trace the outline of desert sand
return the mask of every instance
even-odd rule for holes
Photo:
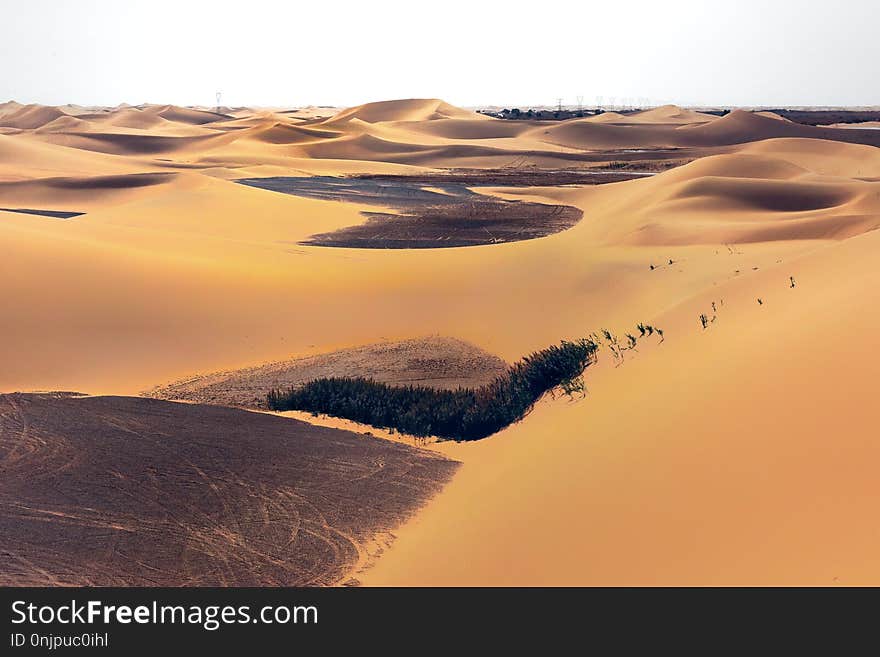
[[[369,584],[880,584],[880,528],[872,513],[880,498],[873,472],[880,452],[873,428],[879,418],[872,398],[880,365],[873,337],[879,316],[870,296],[880,280],[875,260],[880,241],[880,130],[814,127],[740,109],[720,118],[669,106],[634,114],[550,122],[505,121],[481,116],[434,99],[369,104],[340,111],[198,110],[159,105],[101,110],[0,105],[0,208],[84,213],[68,219],[0,210],[3,253],[0,391],[75,390],[93,394],[133,395],[170,382],[371,345],[438,335],[464,341],[508,363],[549,344],[607,328],[621,334],[646,321],[665,329],[665,342],[645,341],[620,364],[605,352],[587,374],[585,399],[546,398],[521,422],[476,444],[435,443],[429,447],[464,464],[448,485],[400,532],[391,549],[358,578]],[[457,248],[333,248],[308,244],[309,238],[363,224],[375,205],[278,193],[237,183],[238,178],[432,174],[448,169],[597,169],[623,163],[656,175],[602,185],[468,186],[473,192],[512,201],[571,206],[584,214],[572,227],[535,239]],[[650,162],[682,164],[656,174]]]
[[[457,464],[423,450],[331,428],[320,428],[300,421],[215,406],[183,404],[131,397],[83,397],[54,394],[0,394],[0,447],[4,455],[4,475],[0,488],[4,561],[0,581],[4,586],[294,586],[350,583],[349,574],[371,562],[393,530],[450,477]]]
[[[201,375],[157,387],[143,394],[160,399],[181,400],[235,407],[258,409],[266,408],[266,398],[270,391],[298,386],[315,379],[333,377],[361,377],[399,386],[418,385],[441,389],[455,389],[461,387],[478,387],[490,382],[507,369],[507,364],[499,358],[461,340],[432,336],[427,338],[378,343],[261,365],[256,367]]]

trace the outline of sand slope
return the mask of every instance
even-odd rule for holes
[[[676,124],[680,125],[706,123],[718,119],[714,115],[683,109],[674,105],[665,105],[645,110],[624,114],[613,112],[605,112],[589,119],[593,122],[604,123],[629,124]]]
[[[607,244],[661,245],[718,244],[814,239],[841,239],[877,228],[880,215],[880,186],[868,175],[876,171],[878,148],[801,139],[797,140],[767,140],[748,145],[736,153],[707,157],[647,179],[589,189],[555,192],[553,198],[589,208],[593,221],[584,221],[578,229]]]
[[[187,400],[205,403],[252,408],[267,408],[266,398],[270,391],[293,388],[315,379],[334,377],[359,377],[400,386],[416,385],[442,389],[475,388],[490,383],[507,370],[507,364],[499,358],[461,340],[433,336],[427,338],[375,344],[271,363],[248,369],[199,375],[153,389],[144,394],[158,399]]]
[[[450,476],[457,464],[432,454],[391,442],[272,416],[230,409],[125,397],[82,398],[44,394],[40,395],[0,395],[0,451],[4,476],[0,486],[0,548],[5,556],[0,582],[5,586],[281,586],[337,584],[368,563],[391,531]]]
[[[876,308],[865,306],[866,290],[880,283],[872,255],[880,245],[876,231],[697,294],[654,320],[676,338],[642,350],[622,366],[589,375],[590,395],[577,403],[548,404],[505,434],[476,445],[446,448],[466,462],[460,475],[399,538],[391,552],[368,574],[367,583],[437,585],[537,585],[878,584],[880,572],[874,555],[880,547],[877,521],[870,512],[880,497],[873,470],[880,453],[874,430],[880,418],[872,398],[880,362],[865,346],[879,318]],[[717,321],[703,332],[696,317],[724,299]],[[794,275],[798,287],[789,288],[789,275]]]
[[[26,105],[15,108],[10,108],[0,119],[0,127],[10,127],[25,130],[38,128],[67,115],[57,108],[37,105]]]
[[[869,130],[851,130],[806,126],[742,110],[736,110],[724,116],[705,121],[675,123],[671,125],[662,122],[644,121],[625,125],[611,122],[598,122],[591,118],[579,119],[563,122],[548,128],[539,128],[544,132],[546,141],[571,147],[591,148],[654,148],[667,147],[715,148],[775,138],[797,137],[876,145],[880,144],[880,137]]]
[[[373,123],[395,121],[427,121],[443,119],[461,119],[488,120],[488,117],[452,106],[438,99],[410,99],[406,100],[385,101],[369,103],[344,110],[324,122],[326,124],[336,124],[356,120],[368,123]]]

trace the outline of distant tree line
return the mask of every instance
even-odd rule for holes
[[[514,120],[528,120],[532,119],[541,120],[563,120],[573,118],[581,118],[601,114],[602,110],[598,109],[592,110],[574,110],[570,109],[556,110],[535,110],[530,108],[526,111],[516,108],[509,109],[505,108],[500,111],[483,111],[482,113],[498,118]]]
[[[580,389],[579,378],[587,366],[594,362],[599,345],[591,338],[574,341],[565,341],[525,357],[488,385],[475,389],[438,390],[422,386],[392,386],[363,378],[325,378],[313,380],[297,388],[270,391],[267,399],[269,408],[277,411],[298,410],[344,418],[421,437],[432,436],[464,441],[484,438],[523,418],[543,394],[559,386],[565,391]]]

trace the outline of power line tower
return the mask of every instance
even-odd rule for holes
[[[563,99],[560,97],[561,98],[557,98],[557,110],[558,112],[562,112],[563,107],[562,103]]]
[[[219,91],[215,93],[216,101],[216,113],[220,113],[222,94],[223,93]]]
[[[582,96],[577,96],[577,102],[578,112],[581,113],[583,112],[583,101],[584,97]]]

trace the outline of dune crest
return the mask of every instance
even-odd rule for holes
[[[67,115],[57,108],[38,105],[27,105],[14,108],[0,117],[0,127],[7,127],[28,130],[39,128],[56,120]]]
[[[585,221],[578,228],[609,244],[620,243],[644,246],[702,244],[724,244],[817,239],[844,239],[880,227],[880,185],[852,176],[828,175],[829,167],[816,152],[831,154],[852,150],[864,156],[859,146],[811,140],[771,140],[759,142],[760,148],[748,147],[737,153],[707,157],[647,179],[626,183],[628,194],[617,193],[617,188],[595,188],[581,194],[573,193],[559,197],[570,202],[575,198],[584,206],[594,205],[593,222]]]
[[[343,110],[324,122],[328,124],[347,122],[355,119],[368,123],[374,123],[398,121],[428,121],[444,119],[489,119],[474,112],[461,109],[448,104],[438,99],[407,99],[399,100],[373,102]]]
[[[594,122],[628,124],[648,124],[685,125],[706,123],[717,120],[717,116],[684,109],[675,105],[670,104],[645,110],[623,114],[612,112],[604,113],[590,119]]]

